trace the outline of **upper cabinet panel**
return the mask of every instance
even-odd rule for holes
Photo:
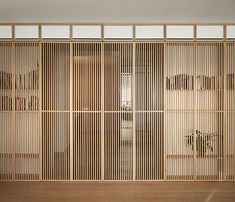
[[[70,37],[70,27],[68,26],[49,26],[45,25],[47,26],[42,26],[42,38],[45,39],[69,39]]]
[[[104,26],[104,38],[107,39],[121,39],[123,40],[128,39],[132,39],[133,35],[133,33],[132,26]]]

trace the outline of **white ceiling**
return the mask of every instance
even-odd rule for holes
[[[204,22],[222,22],[235,23],[235,0],[0,0],[0,22],[107,22],[166,22],[193,22],[197,23]]]

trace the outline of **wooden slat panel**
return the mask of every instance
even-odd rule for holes
[[[166,122],[167,129],[167,146],[166,150],[167,154],[166,156],[167,166],[167,179],[172,180],[193,180],[193,150],[194,145],[193,138],[193,112],[167,112],[167,124]]]
[[[163,44],[159,43],[153,44],[155,43],[136,43],[135,68],[136,82],[135,86],[136,90],[136,97],[135,95],[136,103],[136,111],[150,111],[163,110],[163,89],[164,81],[163,77],[164,53]]]
[[[12,50],[13,45],[10,43],[0,43],[0,129],[1,127],[0,134],[0,180],[12,180],[14,171],[13,166],[14,166],[13,161],[14,150],[12,145],[13,139],[13,130],[12,126],[13,120],[12,106],[13,102],[12,97],[13,93],[12,88],[13,90],[13,66],[12,61],[13,59],[12,54],[13,48]]]
[[[16,115],[16,131],[15,142],[16,162],[15,164],[16,168],[15,179],[18,180],[39,180],[39,125],[39,113],[33,112],[17,112]]]
[[[194,69],[195,51],[194,44],[186,42],[185,43],[175,42],[171,42],[166,45],[166,84],[166,115],[165,123],[166,129],[166,146],[165,150],[166,154],[166,179],[171,180],[192,180],[194,173],[194,156],[193,158],[194,151],[193,147],[194,141],[194,112],[193,114],[194,106]]]
[[[197,179],[202,180],[215,180],[222,179],[224,170],[223,166],[224,156],[224,149],[225,134],[223,129],[224,121],[223,114],[218,112],[224,110],[224,66],[224,48],[223,44],[219,43],[197,43],[196,48],[196,108],[197,112],[196,139],[196,145],[197,155],[203,158],[197,158],[197,164],[196,171]],[[207,159],[207,155],[214,155],[214,158]],[[210,112],[201,112],[203,111],[212,111]]]
[[[133,106],[132,99],[132,85],[133,63],[132,59],[133,55],[133,48],[131,43],[108,43],[104,45],[104,87],[105,85],[104,93],[105,111],[131,111]]]
[[[101,113],[91,113],[74,113],[73,118],[74,132],[73,130],[74,158],[73,157],[74,164],[74,180],[101,180]]]
[[[77,43],[73,45],[73,111],[100,111],[101,109],[101,43]]]
[[[167,67],[166,72],[167,76],[166,81],[167,99],[166,97],[167,110],[193,110],[194,100],[193,92],[194,86],[193,87],[194,69],[194,63],[193,65],[194,57],[194,47],[192,43],[167,43],[166,51],[167,57]]]
[[[197,179],[202,180],[218,180],[223,178],[223,114],[218,112],[197,112],[197,128],[196,139],[197,161],[197,169],[196,167],[197,175]],[[213,156],[213,158],[208,158],[208,156]]]
[[[235,97],[234,88],[235,82],[234,84],[235,63],[235,43],[227,43],[226,48],[227,53],[226,58],[227,69],[226,82],[226,102],[226,114],[227,120],[226,129],[227,135],[226,148],[226,179],[229,180],[235,180],[235,155],[234,157],[235,151],[235,112],[234,114],[235,106]]]
[[[163,113],[146,112],[142,113],[138,112],[136,115],[136,180],[158,180],[163,179]]]
[[[105,124],[104,128],[105,132],[104,137],[104,154],[105,152],[104,159],[104,180],[133,180],[133,117],[132,113],[122,113],[118,112],[116,113],[105,113]]]
[[[43,163],[42,172],[44,180],[69,180],[70,176],[70,149],[69,128],[69,113],[57,112],[44,112],[42,118],[42,130],[43,134],[42,139],[42,153]]]
[[[69,54],[70,48],[68,43],[44,43],[42,47],[42,92],[43,90],[42,97],[42,110],[69,110],[69,103],[70,105],[69,98],[70,98],[69,93],[70,93],[69,88],[70,87],[69,82],[69,75],[70,59]]]

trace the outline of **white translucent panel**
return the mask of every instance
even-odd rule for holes
[[[57,39],[63,39],[70,38],[70,27],[68,26],[42,26],[42,38]]]
[[[37,38],[39,37],[38,34],[39,36],[38,31],[38,26],[15,26],[15,38],[29,38],[27,39],[33,38]]]
[[[216,39],[221,38],[219,39],[223,38],[223,26],[206,26],[200,25],[202,26],[197,26],[197,38],[202,39]]]
[[[171,38],[175,39],[179,38],[180,39],[192,39],[193,37],[193,26],[187,26],[189,25],[185,26],[173,25],[171,26],[167,26],[167,38]]]
[[[73,38],[90,39],[94,39],[101,38],[101,26],[89,26],[83,25],[85,26],[73,26]]]
[[[160,26],[136,26],[136,38],[139,39],[150,39],[163,38],[164,36],[163,30],[163,26],[159,25]]]
[[[104,38],[109,39],[113,38],[120,39],[128,39],[132,38],[132,26],[104,26]]]
[[[235,25],[231,26],[227,26],[227,38],[230,39],[228,38],[232,39],[231,38],[235,39]]]
[[[5,39],[13,38],[12,37],[12,26],[0,26],[0,38]]]

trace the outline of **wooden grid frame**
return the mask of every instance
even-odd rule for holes
[[[39,50],[38,57],[42,59],[42,49],[45,44],[66,44],[68,47],[69,58],[68,63],[68,73],[70,82],[68,83],[69,95],[68,107],[65,109],[44,109],[42,98],[43,91],[42,87],[43,83],[42,76],[42,62],[39,58],[39,103],[37,112],[39,116],[38,125],[39,123],[39,132],[40,136],[38,140],[39,148],[38,154],[32,155],[19,155],[16,150],[15,146],[12,146],[12,174],[6,178],[1,178],[1,180],[48,180],[52,181],[75,180],[155,180],[159,181],[166,180],[208,180],[235,180],[235,170],[235,138],[230,136],[234,134],[234,130],[230,124],[234,123],[235,108],[230,106],[234,106],[234,95],[229,92],[227,80],[226,76],[229,69],[234,73],[235,65],[235,46],[234,42],[226,38],[226,29],[227,25],[235,25],[226,23],[200,23],[194,24],[186,23],[184,24],[166,23],[104,23],[5,23],[0,23],[0,25],[12,25],[12,40],[4,40],[0,42],[2,44],[10,44],[12,48],[11,64],[12,68],[12,80],[16,81],[16,61],[17,63],[15,51],[17,44],[37,44]],[[221,168],[222,172],[218,177],[205,174],[202,176],[198,176],[197,169],[198,159],[197,148],[193,147],[192,162],[193,166],[192,170],[192,174],[181,177],[177,176],[169,178],[168,173],[167,151],[169,138],[167,134],[169,130],[167,126],[168,122],[167,119],[170,113],[174,113],[180,115],[190,113],[192,114],[193,136],[194,145],[197,141],[196,137],[198,121],[198,114],[209,113],[220,114],[221,120],[223,138],[220,143],[223,145],[221,153],[223,164]],[[120,110],[105,110],[105,44],[120,44],[120,48],[124,44],[132,44],[132,62],[131,62],[133,77],[131,80],[132,84],[132,94],[133,104],[131,112]],[[162,71],[163,77],[163,105],[162,109],[154,110],[138,110],[136,103],[136,62],[136,53],[138,44],[148,44],[151,48],[150,44],[163,44],[163,67]],[[87,111],[79,109],[74,110],[73,106],[74,104],[74,87],[71,81],[74,75],[74,46],[82,44],[100,44],[100,74],[101,78],[100,89],[100,109]],[[132,149],[132,170],[130,177],[110,178],[105,177],[105,117],[107,114],[128,116],[129,112],[133,118],[132,135],[133,146]],[[70,147],[68,156],[69,158],[69,171],[65,178],[50,177],[48,178],[43,177],[43,149],[43,116],[46,114],[68,114],[69,142]],[[163,151],[163,170],[160,178],[154,178],[152,173],[147,177],[146,171],[143,171],[145,177],[139,178],[137,174],[137,139],[136,130],[138,126],[136,123],[137,116],[141,114],[163,114]],[[220,99],[222,103],[218,109],[198,109],[196,105],[197,103],[196,75],[197,75],[195,68],[198,64],[196,51],[199,44],[207,46],[215,44],[221,46],[220,55],[223,68],[222,80],[223,86],[223,92]],[[78,178],[74,177],[74,160],[75,150],[73,129],[74,125],[74,114],[80,114],[84,116],[91,114],[100,114],[100,169],[98,174],[94,169],[91,178]],[[169,59],[167,55],[167,49],[170,43],[176,45],[188,44],[192,47],[193,55],[191,63],[193,71],[192,107],[189,109],[169,109],[167,101],[168,97],[168,91],[166,85],[166,79],[168,75]],[[81,41],[73,39],[72,32],[74,25],[101,25],[101,39],[96,41],[92,40]],[[133,36],[131,40],[104,40],[104,25],[127,25],[132,26],[133,32]],[[135,27],[139,25],[163,25],[164,29],[164,38],[161,40],[146,40],[136,39],[135,34]],[[56,40],[42,39],[41,28],[44,25],[66,25],[70,26],[70,38],[67,40]],[[220,40],[198,40],[196,37],[196,29],[197,25],[222,25],[224,30],[224,38]],[[38,158],[39,161],[38,176],[29,176],[17,175],[16,159],[22,156],[24,158]],[[193,40],[173,40],[167,39],[167,25],[192,25],[194,28]],[[15,39],[15,25],[39,25],[39,38],[33,40]],[[12,108],[9,112],[12,116],[12,126],[17,125],[17,113],[35,113],[35,111],[30,111],[23,110],[23,112],[16,110],[16,100],[12,99]],[[16,141],[17,128],[12,127],[12,145],[16,145]],[[17,90],[15,85],[12,85],[12,98],[17,96]],[[177,50],[175,54],[181,54],[181,50]],[[234,143],[228,146],[228,140]],[[190,158],[186,155],[182,157],[185,159]],[[208,167],[212,166],[209,162]],[[0,113],[9,113],[4,111]],[[180,96],[177,93],[176,97]]]

